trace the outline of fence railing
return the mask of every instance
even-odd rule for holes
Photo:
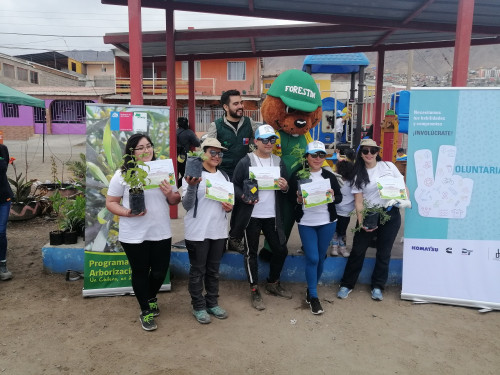
[[[143,81],[143,93],[146,95],[167,95],[167,80],[163,78],[145,78]],[[195,81],[195,94],[200,95],[215,95],[215,78],[202,78]],[[126,77],[116,77],[116,86],[115,90],[117,94],[130,94],[131,90],[130,83],[130,78]],[[180,79],[176,79],[176,95],[188,95],[188,81]]]
[[[208,131],[210,123],[223,116],[224,112],[223,109],[217,108],[218,109],[206,108],[196,108],[195,113],[195,124],[197,132],[204,132]],[[249,117],[257,122],[261,122],[260,110],[244,110],[244,116]],[[184,117],[188,118],[189,111],[186,107],[185,109],[177,109],[176,112],[177,117]]]

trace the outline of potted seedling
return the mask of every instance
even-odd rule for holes
[[[207,158],[203,151],[191,151],[187,153],[187,157],[185,173],[186,177],[196,178],[200,178],[202,173],[203,163]]]
[[[122,174],[122,176],[125,182],[129,187],[129,206],[131,210],[131,214],[136,215],[144,212],[146,208],[145,205],[144,188],[150,181],[148,178],[149,167],[142,161],[137,159],[135,155],[125,155],[124,158],[132,156],[128,162],[128,167],[126,172]]]
[[[48,197],[52,196],[56,191],[59,191],[61,195],[69,197],[73,196],[79,192],[74,185],[68,182],[63,183],[64,173],[64,163],[62,168],[61,181],[58,177],[58,169],[56,160],[54,156],[51,156],[51,171],[52,181],[48,181],[39,185],[42,190],[44,191],[44,195]]]
[[[361,212],[363,218],[363,222],[362,226],[368,229],[373,229],[380,225],[384,224],[391,219],[385,208],[379,205],[371,205],[364,198],[363,203],[363,208]],[[352,229],[353,232],[360,231],[362,227],[358,225]],[[356,215],[355,209],[351,214]]]
[[[62,245],[64,242],[63,222],[64,218],[62,212],[63,212],[63,208],[69,198],[62,196],[60,192],[56,191],[54,194],[49,197],[49,199],[52,205],[52,211],[53,215],[57,217],[58,223],[58,229],[49,232],[50,245]]]
[[[297,183],[297,189],[300,195],[302,196],[301,185],[306,183],[313,182],[310,178],[311,174],[309,166],[307,164],[307,159],[305,155],[305,150],[299,147],[301,146],[297,144],[292,148],[290,155],[296,158],[296,162],[291,166],[292,170],[297,166],[303,167],[296,173],[299,179]]]
[[[255,201],[259,199],[258,188],[258,183],[255,175],[253,172],[249,172],[249,178],[244,180],[243,183],[243,201],[247,203],[251,201]]]
[[[15,158],[10,158],[10,162],[14,170],[14,179],[8,178],[9,183],[11,184],[14,197],[13,197],[9,215],[9,220],[11,221],[26,220],[31,219],[39,215],[41,211],[41,207],[40,202],[41,194],[37,193],[38,189],[37,185],[32,194],[32,187],[37,180],[35,179],[28,180],[25,172],[25,177],[21,171],[18,175],[15,163],[14,165]]]

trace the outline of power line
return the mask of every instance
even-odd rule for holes
[[[31,36],[45,36],[49,37],[76,38],[91,38],[98,37],[102,39],[103,35],[66,35],[46,34],[25,33],[4,32],[0,32],[0,34],[16,35]]]

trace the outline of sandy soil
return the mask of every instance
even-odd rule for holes
[[[383,302],[372,302],[367,286],[359,285],[346,301],[334,298],[337,287],[321,286],[319,291],[325,311],[323,316],[313,316],[304,301],[304,284],[289,285],[295,295],[291,301],[265,295],[266,311],[259,312],[250,307],[248,286],[245,282],[221,281],[220,303],[230,314],[229,319],[203,326],[197,323],[191,314],[186,280],[172,279],[172,291],[159,295],[161,315],[157,320],[159,330],[152,332],[143,331],[138,320],[139,310],[134,296],[86,298],[81,297],[82,280],[66,282],[63,275],[44,274],[41,259],[41,249],[55,223],[37,217],[33,221],[9,223],[9,266],[15,276],[11,281],[0,282],[0,374],[200,374],[403,374],[497,374],[500,367],[500,314],[496,312],[481,314],[470,308],[426,304],[416,305],[400,299],[399,287],[388,288]]]

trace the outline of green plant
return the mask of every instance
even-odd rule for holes
[[[76,196],[74,200],[72,199],[68,199],[62,203],[62,206],[60,212],[61,220],[59,226],[61,230],[75,231],[79,228],[84,227],[85,223],[85,211],[86,201],[85,197],[81,196]]]
[[[142,161],[138,160],[136,156],[132,154],[133,155],[123,155],[124,160],[130,158],[127,163],[128,164],[126,172],[122,173],[122,177],[129,187],[131,193],[135,194],[139,193],[144,190],[144,186],[151,182],[149,178],[148,179],[149,166]]]
[[[306,165],[307,159],[305,155],[305,150],[301,148],[299,144],[296,144],[292,149],[290,153],[290,155],[294,157],[297,161],[291,166],[292,170],[297,166],[300,165],[303,167],[297,172],[297,176],[301,179],[306,179],[310,178],[311,172],[310,173],[310,168]]]
[[[67,165],[69,170],[73,173],[74,179],[77,184],[78,185],[83,188],[82,190],[86,189],[85,188],[86,174],[86,158],[85,154],[81,153],[80,154],[80,160],[70,161],[69,161],[65,164]]]
[[[61,194],[59,190],[57,190],[54,194],[49,197],[52,207],[52,211],[53,215],[57,218],[58,224],[58,226],[60,230],[65,230],[64,225],[63,223],[65,218],[63,214],[64,214],[64,206],[66,206],[69,199]]]
[[[207,160],[209,159],[203,151],[189,151],[187,154],[188,157],[197,157],[201,159],[202,161]]]
[[[361,213],[363,220],[368,216],[374,214],[379,214],[379,221],[381,225],[385,224],[386,222],[390,220],[390,216],[384,207],[379,205],[371,205],[365,198],[363,201],[363,208]],[[352,228],[352,232],[357,232],[361,230],[361,226],[358,225],[354,228]],[[351,212],[351,215],[357,215],[357,211],[355,210]]]
[[[27,203],[32,196],[31,191],[33,184],[38,180],[34,179],[28,180],[26,176],[23,177],[22,171],[18,174],[13,159],[15,158],[11,158],[12,161],[12,166],[14,170],[15,179],[7,178],[13,189],[14,197],[13,202],[18,203]]]

